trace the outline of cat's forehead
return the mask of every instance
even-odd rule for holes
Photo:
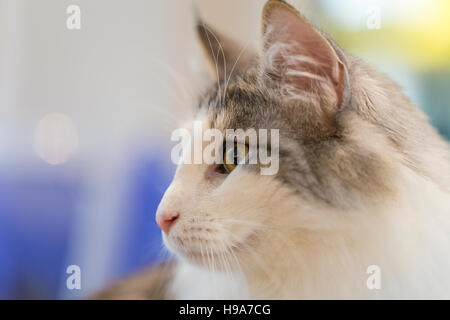
[[[210,126],[221,130],[228,129],[270,128],[274,125],[273,123],[276,117],[276,102],[269,90],[260,84],[252,75],[237,78],[230,82],[227,86],[223,88],[216,85],[209,93],[208,98],[203,101],[203,107],[206,111]]]

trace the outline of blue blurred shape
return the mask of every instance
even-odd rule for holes
[[[171,158],[157,154],[144,154],[137,155],[130,178],[130,189],[127,203],[129,203],[129,209],[126,214],[129,225],[128,232],[127,243],[125,243],[123,264],[119,269],[120,276],[135,272],[145,267],[149,266],[166,258],[161,236],[161,232],[155,221],[155,212],[164,193],[171,181],[175,168],[176,167],[166,160]]]
[[[55,299],[57,295],[66,256],[71,220],[74,215],[79,191],[79,183],[74,174],[68,174],[63,167],[52,167],[44,165],[33,168],[29,172],[25,169],[0,173],[0,299]]]

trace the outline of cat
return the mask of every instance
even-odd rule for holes
[[[281,0],[269,0],[262,14],[263,44],[260,54],[254,54],[200,22],[197,29],[202,43],[217,77],[216,82],[201,99],[196,119],[202,122],[203,128],[232,129],[266,128],[279,130],[279,171],[273,175],[262,175],[252,166],[244,164],[180,164],[159,206],[156,216],[165,244],[176,257],[175,261],[155,267],[138,275],[114,284],[95,297],[105,299],[351,299],[450,298],[450,148],[429,123],[425,115],[406,97],[395,83],[357,58],[343,51],[326,35],[314,27],[292,6]],[[371,270],[377,270],[376,287],[371,286]]]

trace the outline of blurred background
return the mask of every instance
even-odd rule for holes
[[[114,279],[136,272],[166,257],[154,218],[158,203],[170,181],[175,168],[170,159],[170,150],[175,143],[170,141],[170,135],[189,115],[196,96],[208,81],[202,53],[194,33],[194,13],[196,9],[206,22],[250,47],[259,47],[260,17],[265,0],[95,0],[0,0],[0,299],[72,299],[85,297]],[[292,2],[317,26],[328,33],[347,51],[361,57],[399,82],[411,99],[425,111],[443,136],[450,138],[450,2],[446,0],[297,0]],[[69,290],[66,286],[68,265],[78,265],[81,269],[81,289]],[[80,29],[69,29],[66,22],[72,13],[66,11],[71,4],[80,8]]]

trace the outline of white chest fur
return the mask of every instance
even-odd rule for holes
[[[219,272],[211,272],[188,264],[181,261],[176,268],[174,278],[169,290],[172,297],[176,299],[245,299],[249,297],[246,288],[245,282],[241,276],[237,274],[227,274]]]

